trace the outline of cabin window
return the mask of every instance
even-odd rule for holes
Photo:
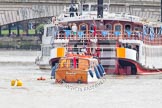
[[[97,11],[97,5],[91,5],[91,11]]]
[[[134,29],[135,31],[139,31],[140,30],[139,27],[135,27]]]
[[[112,30],[112,25],[110,24],[106,24],[108,25],[104,25],[106,26],[106,30]]]
[[[109,6],[107,5],[105,5],[103,6],[104,10],[103,8],[104,11],[108,11]]]
[[[50,53],[51,47],[43,47],[42,50],[42,56],[50,56]]]
[[[89,11],[89,5],[83,5],[83,11]]]
[[[131,25],[127,24],[125,26],[125,31],[131,31]]]
[[[115,25],[115,31],[121,31],[121,25]]]
[[[136,26],[135,28],[134,26],[134,31],[142,31],[142,27]]]
[[[47,31],[46,34],[47,38],[49,36],[54,36],[53,32],[54,34],[54,27],[47,27]]]

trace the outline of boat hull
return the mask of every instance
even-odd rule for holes
[[[56,73],[56,77],[55,75],[56,79],[56,83],[60,83],[58,82],[64,83],[62,82],[71,83],[88,83],[87,80],[88,80],[87,75],[88,77],[87,73],[89,73],[85,70],[80,70],[76,69],[72,70],[67,69],[63,69],[61,70],[57,70]]]

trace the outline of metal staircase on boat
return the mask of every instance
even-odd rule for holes
[[[97,44],[98,46],[97,52],[99,53],[99,59],[104,68],[106,72],[106,73],[110,74],[114,74],[116,69],[116,50],[117,40],[98,40]]]

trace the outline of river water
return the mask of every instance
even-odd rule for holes
[[[132,76],[106,76],[102,79],[95,83],[87,84],[55,84],[53,80],[50,79],[50,70],[40,70],[34,63],[35,58],[37,57],[40,52],[38,51],[0,51],[0,108],[160,108],[162,105],[162,75],[154,75]],[[20,79],[23,83],[23,87],[11,87],[10,82],[14,79]],[[37,78],[42,76],[47,79],[44,81],[37,81]]]

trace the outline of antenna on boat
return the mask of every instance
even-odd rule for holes
[[[98,3],[97,14],[97,18],[103,18],[103,0],[98,0],[97,3]]]

